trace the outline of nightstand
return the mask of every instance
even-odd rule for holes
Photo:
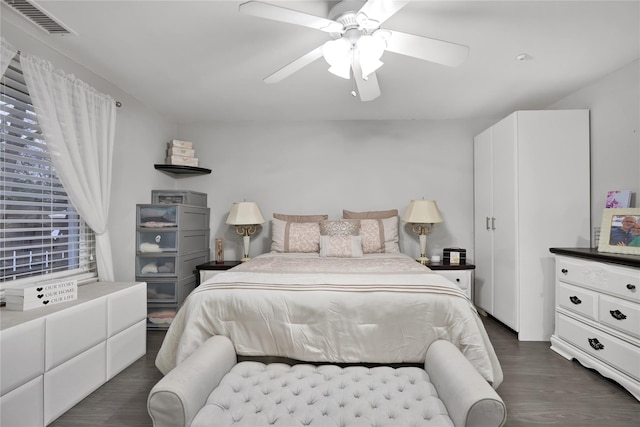
[[[429,263],[427,267],[450,280],[464,291],[473,302],[473,270],[475,269],[475,265],[471,264],[457,264],[447,265],[440,263]]]
[[[210,278],[219,273],[230,269],[242,263],[240,261],[233,261],[226,261],[222,263],[218,263],[214,261],[207,262],[196,266],[196,286],[198,286],[205,281]]]

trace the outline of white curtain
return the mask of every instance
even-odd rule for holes
[[[29,55],[21,54],[20,59],[25,80],[56,171],[73,204],[81,216],[96,234],[96,257],[99,281],[114,281],[113,262],[110,240],[107,225],[112,179],[112,161],[113,155],[116,111],[115,102],[110,96],[100,93],[75,77],[54,69],[50,62]]]
[[[3,38],[0,37],[0,76],[4,75],[5,72],[14,56],[17,54],[17,50]]]

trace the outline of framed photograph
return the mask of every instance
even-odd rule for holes
[[[604,209],[603,212],[599,244],[598,249],[599,252],[640,255],[640,208],[616,208],[612,209]]]

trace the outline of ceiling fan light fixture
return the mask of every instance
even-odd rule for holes
[[[352,77],[351,76],[350,69],[351,67],[349,63],[344,64],[334,65],[329,68],[328,71],[337,76],[348,80]]]
[[[370,31],[378,29],[380,26],[380,22],[376,20],[370,19],[365,13],[361,12],[356,15],[356,18],[355,18],[359,28],[366,31]]]
[[[329,71],[333,74],[346,79],[350,79],[350,71],[352,51],[352,46],[349,40],[343,38],[327,41],[323,46],[323,54],[324,58],[330,66]]]
[[[364,79],[383,65],[380,59],[386,47],[386,41],[381,37],[377,37],[369,35],[362,35],[357,42],[358,55],[363,77]]]

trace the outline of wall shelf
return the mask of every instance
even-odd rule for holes
[[[176,178],[180,178],[188,176],[210,174],[212,169],[208,169],[199,167],[179,165],[155,164],[155,169],[172,176]]]

